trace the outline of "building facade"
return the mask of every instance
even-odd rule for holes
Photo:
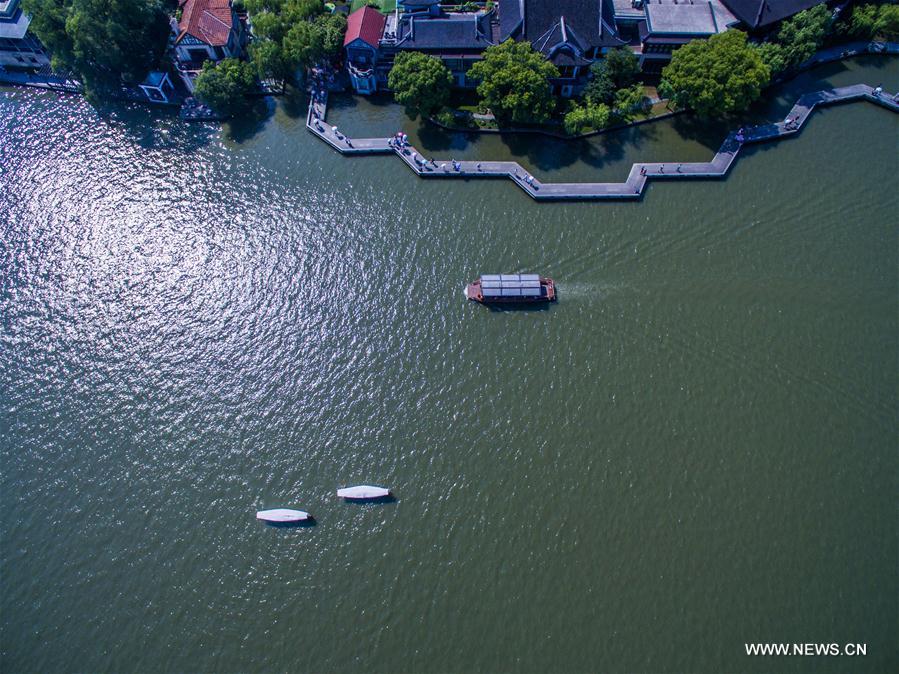
[[[477,85],[466,74],[488,47],[510,39],[529,42],[559,69],[560,76],[551,81],[554,95],[567,97],[579,94],[588,81],[590,65],[611,49],[627,48],[639,57],[641,68],[646,73],[660,73],[676,48],[694,39],[703,39],[735,27],[754,32],[767,30],[794,14],[826,0],[499,0],[471,12],[449,12],[442,8],[438,0],[398,0],[397,10],[385,16],[370,6],[350,14],[345,45],[347,65],[354,91],[369,94],[386,87],[388,73],[397,54],[405,50],[418,51],[441,58],[452,74],[456,88],[470,88]]]
[[[28,33],[30,22],[30,17],[24,13],[19,0],[0,0],[0,66],[17,69],[38,69],[49,64],[49,57],[38,40]]]
[[[180,65],[187,69],[199,69],[206,60],[218,61],[227,58],[237,58],[242,54],[246,44],[246,32],[242,23],[233,8],[230,0],[181,0],[179,7],[181,11],[181,19],[172,27],[176,34],[174,45],[176,57]]]

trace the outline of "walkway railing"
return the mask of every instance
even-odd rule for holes
[[[626,181],[615,183],[586,182],[576,183],[561,183],[543,182],[531,176],[515,161],[476,161],[426,160],[419,150],[409,144],[399,145],[389,138],[351,138],[325,122],[327,110],[327,92],[313,92],[306,120],[306,128],[339,152],[346,155],[395,154],[418,176],[424,178],[505,178],[511,180],[535,200],[569,200],[636,199],[641,196],[648,182],[655,179],[712,179],[725,177],[745,144],[771,141],[791,137],[799,132],[815,107],[860,100],[867,100],[899,114],[899,95],[894,96],[862,84],[805,94],[800,97],[784,121],[743,128],[728,135],[710,162],[666,163],[634,163]]]

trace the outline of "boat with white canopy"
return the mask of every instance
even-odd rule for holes
[[[390,490],[382,487],[367,485],[360,485],[336,490],[338,497],[351,500],[369,500],[373,499],[386,498],[391,495]]]
[[[256,518],[265,522],[278,523],[286,523],[307,521],[311,519],[311,515],[304,511],[292,509],[282,509],[274,509],[257,511]]]

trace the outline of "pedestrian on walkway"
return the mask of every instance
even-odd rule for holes
[[[643,176],[646,176],[647,172],[646,167],[644,166],[642,166],[640,170],[640,174]]]
[[[478,172],[481,172],[482,168],[481,167],[481,162],[477,163],[476,168]]]
[[[676,169],[678,173],[681,173],[682,171],[682,165],[680,164],[678,164],[677,169]]]

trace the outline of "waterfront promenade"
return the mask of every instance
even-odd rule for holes
[[[418,176],[424,178],[502,178],[511,180],[534,200],[570,200],[639,199],[650,180],[717,179],[725,177],[744,146],[788,138],[799,133],[816,107],[856,101],[868,101],[899,114],[899,103],[894,95],[864,84],[806,93],[798,99],[784,120],[767,124],[747,127],[730,132],[710,162],[634,163],[625,182],[614,183],[592,182],[566,183],[543,182],[533,177],[516,161],[461,161],[453,163],[450,159],[427,159],[415,146],[395,144],[391,138],[350,138],[326,122],[327,108],[327,91],[311,96],[306,123],[307,129],[340,153],[346,155],[395,154]]]

